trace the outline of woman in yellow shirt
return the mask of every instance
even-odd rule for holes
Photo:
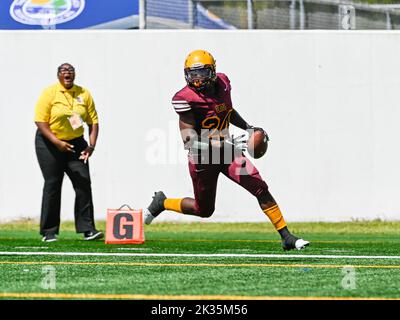
[[[59,82],[45,89],[37,102],[35,109],[35,122],[38,128],[35,139],[35,145],[38,161],[45,181],[43,191],[40,227],[40,233],[43,237],[42,241],[49,242],[56,241],[60,225],[61,190],[64,173],[68,175],[72,182],[75,192],[75,225],[77,233],[84,233],[84,240],[91,240],[103,237],[103,233],[95,228],[90,174],[89,170],[88,159],[95,150],[99,129],[98,118],[94,102],[88,90],[74,84],[75,76],[75,69],[70,63],[64,63],[58,69],[57,75]],[[89,145],[84,138],[84,122],[89,126]]]

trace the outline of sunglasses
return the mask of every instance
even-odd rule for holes
[[[75,69],[73,68],[68,68],[62,67],[64,68],[58,68],[58,72],[61,73],[69,73],[67,72],[74,73],[75,71]]]

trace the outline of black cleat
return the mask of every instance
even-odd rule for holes
[[[299,250],[303,249],[308,246],[309,246],[309,241],[304,240],[297,237],[291,234],[290,234],[283,239],[282,240],[282,244],[283,250],[287,251],[290,250],[295,249]]]
[[[152,201],[148,207],[144,214],[144,223],[147,224],[151,224],[152,220],[156,217],[163,211],[165,210],[164,203],[164,201],[166,198],[165,194],[161,191],[157,192],[156,191]]]

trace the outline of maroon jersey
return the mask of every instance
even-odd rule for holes
[[[203,128],[209,130],[213,134],[227,134],[230,122],[230,117],[232,112],[231,89],[230,81],[226,75],[222,73],[217,73],[216,88],[217,88],[215,93],[206,95],[187,86],[176,93],[172,99],[172,104],[176,112],[180,113],[189,111],[193,111],[196,121],[196,130],[199,134]]]

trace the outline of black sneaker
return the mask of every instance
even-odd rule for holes
[[[84,240],[91,240],[100,239],[104,236],[102,232],[97,230],[92,230],[94,231],[89,231],[84,233]]]
[[[299,250],[303,249],[308,246],[309,246],[309,241],[304,240],[297,237],[291,234],[290,234],[283,239],[282,240],[282,244],[283,250],[287,251],[290,250],[295,249]]]
[[[147,224],[151,224],[152,220],[156,217],[163,211],[165,210],[164,203],[164,201],[166,198],[165,194],[161,191],[157,192],[156,191],[152,201],[145,212],[144,213],[144,223]]]
[[[55,234],[46,234],[42,239],[43,242],[53,242],[58,241],[58,240]]]

